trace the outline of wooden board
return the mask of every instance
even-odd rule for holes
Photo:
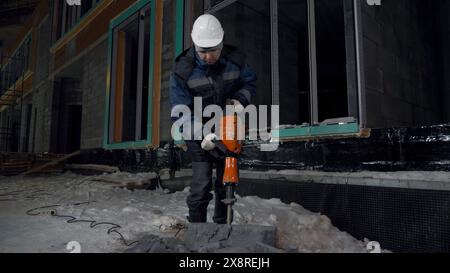
[[[111,173],[118,172],[121,170],[118,167],[114,166],[101,165],[91,164],[66,164],[65,167],[66,169],[85,170],[93,170],[98,171]]]
[[[80,151],[73,152],[75,153],[70,154],[58,159],[56,159],[43,165],[32,169],[21,174],[20,175],[20,176],[24,176],[30,174],[39,172],[42,170],[60,163],[77,155],[80,154]]]

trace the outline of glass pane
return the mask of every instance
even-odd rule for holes
[[[122,30],[125,34],[125,54],[124,63],[125,67],[124,72],[123,106],[122,119],[123,117],[122,141],[135,141],[136,115],[136,102],[137,80],[138,56],[139,34],[139,20],[136,19]]]
[[[352,1],[342,0],[315,0],[316,34],[317,66],[318,98],[318,104],[319,122],[328,119],[345,117],[349,117],[349,111],[348,94],[356,94],[356,89],[353,83],[356,80],[354,52],[352,52],[354,47],[354,34]]]
[[[307,0],[278,0],[278,40],[279,52],[280,104],[280,124],[301,125],[305,123],[310,123],[310,110],[309,106],[310,102],[309,57]]]
[[[142,91],[142,98],[141,105],[142,103],[141,125],[141,140],[144,140],[148,138],[147,132],[148,112],[148,107],[149,85],[149,79],[150,57],[150,22],[151,10],[149,9],[145,12],[144,35],[144,41],[143,64],[143,73],[142,80],[143,78]]]
[[[114,45],[113,66],[112,85],[114,89],[112,93],[114,97],[111,97],[111,108],[114,107],[114,111],[109,112],[114,117],[110,119],[112,123],[113,133],[112,139],[114,143],[118,143],[122,142],[135,140],[136,112],[137,79],[138,61],[139,23],[138,16],[134,16],[134,19],[119,26],[114,32]]]
[[[150,64],[150,26],[151,12],[150,7],[148,4],[145,8],[131,17],[115,28],[113,40],[114,41],[112,58],[113,62],[111,82],[112,92],[111,91],[110,118],[111,123],[110,138],[110,143],[134,142],[148,139],[147,127],[148,119],[148,109],[149,91],[151,87],[149,82]],[[139,97],[138,92],[143,94]],[[137,112],[140,107],[141,112]]]
[[[271,105],[272,98],[271,85],[271,43],[270,20],[270,4],[269,0],[241,0],[233,3],[220,10],[214,14],[221,22],[225,31],[225,43],[235,46],[245,53],[247,57],[246,61],[256,72],[258,77],[257,86],[257,94],[252,103],[256,105]]]

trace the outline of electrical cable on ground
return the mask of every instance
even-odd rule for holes
[[[52,209],[49,214],[53,217],[69,219],[69,220],[65,221],[70,224],[75,223],[90,223],[89,228],[94,228],[101,225],[108,225],[113,226],[107,230],[107,234],[115,233],[119,235],[121,241],[127,248],[139,242],[135,241],[128,244],[123,234],[118,231],[118,229],[123,228],[119,225],[114,223],[108,222],[98,222],[94,220],[89,220],[77,219],[76,217],[68,215],[59,215],[56,209],[63,205],[51,205],[49,206],[44,206],[28,210],[26,214],[30,216],[35,216],[40,215],[46,213],[38,212],[34,212],[37,211],[47,209]],[[89,204],[91,202],[84,202],[82,203],[71,204],[74,206],[77,206],[85,204]]]
[[[43,214],[47,214],[42,212],[34,212],[41,210],[47,209],[45,210],[51,209],[48,214],[49,214],[53,217],[69,219],[67,223],[90,223],[90,228],[94,228],[101,225],[108,225],[113,226],[107,230],[107,234],[115,233],[119,236],[122,243],[127,247],[129,247],[139,242],[135,241],[130,243],[129,244],[121,232],[118,231],[118,229],[123,228],[119,225],[114,223],[108,222],[99,222],[92,220],[87,220],[77,219],[76,217],[67,215],[59,215],[56,209],[59,207],[62,207],[62,205],[51,205],[47,206],[44,206],[31,209],[26,212],[27,215],[32,216],[37,216]],[[18,201],[18,195],[27,192],[24,190],[17,190],[9,192],[0,194],[0,197],[6,197],[10,196],[13,198],[7,199],[0,199],[0,202],[4,201],[5,202]],[[32,192],[28,195],[23,198],[28,199],[33,199],[39,198],[39,195],[52,195],[39,189]],[[89,195],[89,202],[84,202],[72,204],[74,206],[78,206],[91,203],[90,198],[90,192]],[[85,178],[79,185],[87,181]]]

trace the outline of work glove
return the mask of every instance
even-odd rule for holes
[[[212,133],[210,134],[208,134],[204,139],[201,144],[202,149],[206,151],[212,151],[216,146],[217,145],[213,142],[218,139],[218,136]]]

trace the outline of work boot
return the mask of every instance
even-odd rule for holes
[[[206,223],[207,219],[206,211],[205,213],[201,213],[189,212],[189,216],[187,216],[187,221],[188,219],[189,223]]]

